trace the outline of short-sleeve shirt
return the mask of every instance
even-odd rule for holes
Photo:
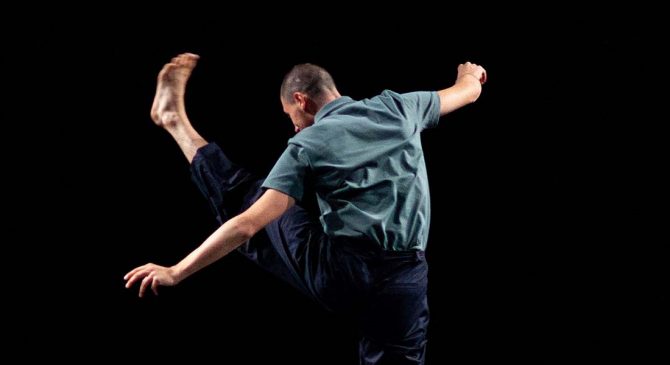
[[[437,125],[440,117],[439,97],[436,92],[416,92],[400,94],[385,89],[380,95],[359,101],[343,96],[325,105],[315,116],[315,123],[294,136],[264,182],[263,187],[277,190],[289,195],[298,201],[304,200],[306,191],[315,191],[320,211],[320,220],[325,232],[329,237],[372,241],[388,251],[425,250],[428,236],[430,219],[430,195],[420,133],[423,129]]]

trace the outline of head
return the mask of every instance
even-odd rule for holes
[[[312,125],[316,114],[323,106],[340,97],[333,80],[330,74],[324,69],[318,66],[307,63],[294,66],[285,76],[281,86],[280,97],[284,111],[290,118],[297,132]]]

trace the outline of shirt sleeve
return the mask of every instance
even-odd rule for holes
[[[305,150],[301,147],[294,144],[289,144],[274,166],[261,187],[274,189],[284,193],[292,197],[298,201],[303,201],[305,186],[305,178],[309,169],[309,162]]]
[[[406,111],[413,111],[417,122],[421,129],[431,128],[437,126],[440,118],[440,104],[437,92],[420,91],[402,94],[401,95],[403,105]]]

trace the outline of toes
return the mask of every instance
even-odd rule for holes
[[[190,61],[197,61],[200,57],[199,55],[192,53],[184,53],[183,55],[187,57]]]
[[[185,67],[193,68],[199,58],[200,57],[196,54],[190,53],[182,53],[177,57],[178,59],[178,64],[182,66],[187,66]]]

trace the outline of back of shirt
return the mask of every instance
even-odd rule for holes
[[[305,129],[289,140],[289,145],[262,186],[275,189],[302,200],[306,184],[313,184],[318,199],[324,231],[331,237],[364,239],[377,243],[385,250],[425,250],[430,220],[430,200],[426,170],[419,133],[425,128],[436,125],[439,119],[439,99],[436,92],[418,92],[403,94],[385,91],[377,97],[358,101],[342,97],[324,106],[316,115],[314,125]]]

